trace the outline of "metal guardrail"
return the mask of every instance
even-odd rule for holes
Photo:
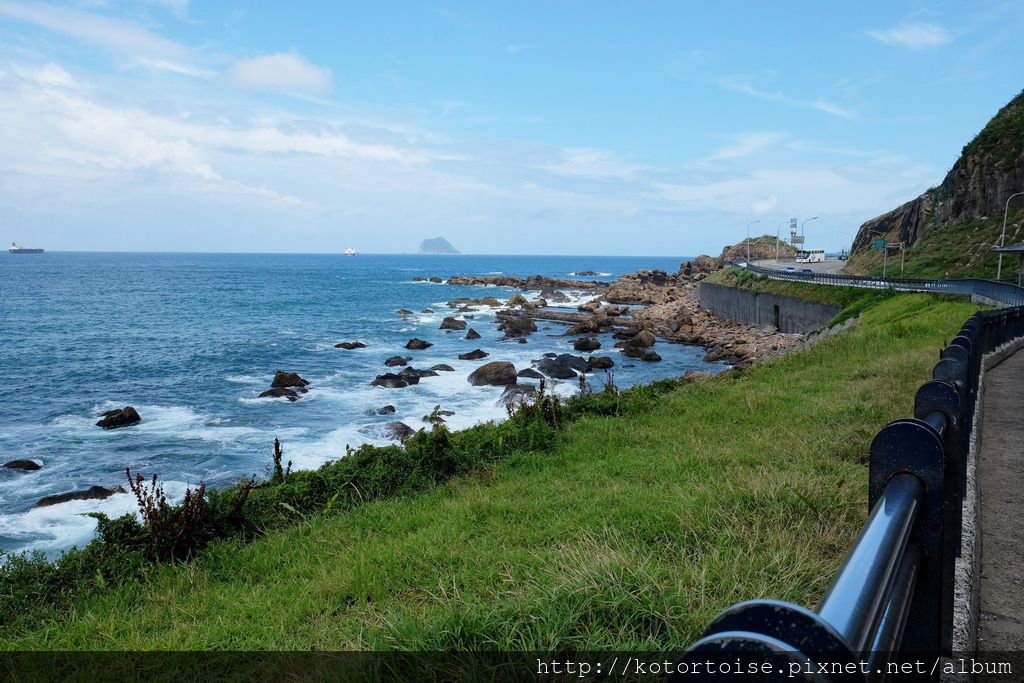
[[[733,663],[732,674],[747,663],[774,667],[746,680],[883,681],[891,663],[952,654],[955,560],[961,548],[963,498],[966,494],[967,460],[983,355],[1024,334],[1024,306],[975,313],[941,354],[929,380],[919,387],[915,397],[914,417],[894,421],[878,432],[871,445],[869,480],[869,517],[822,602],[815,611],[777,600],[755,600],[737,604],[720,613],[677,663],[675,680],[692,682],[695,667]],[[937,681],[937,669],[923,676]],[[719,680],[728,676],[707,676]]]
[[[907,278],[885,278],[827,273],[808,273],[763,267],[752,262],[741,266],[752,272],[768,276],[772,279],[880,289],[892,289],[899,291],[944,293],[974,295],[984,297],[1005,306],[1024,306],[1024,288],[1010,283],[979,279],[940,279],[936,280]]]

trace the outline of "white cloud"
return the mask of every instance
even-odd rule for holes
[[[852,119],[854,118],[854,114],[836,104],[821,98],[819,98],[812,105],[815,109],[843,118]]]
[[[772,211],[778,207],[778,198],[774,195],[753,201],[750,206],[751,212],[755,215],[763,215]]]
[[[835,104],[820,98],[813,101],[808,101],[790,97],[779,91],[769,91],[754,85],[749,77],[726,76],[718,80],[719,85],[728,89],[748,95],[752,97],[766,101],[779,103],[790,107],[814,109],[835,116],[848,119],[855,118],[854,113]]]
[[[875,40],[889,45],[903,47],[916,50],[938,47],[950,42],[952,37],[946,29],[937,25],[926,23],[906,24],[884,30],[877,30],[869,31],[868,35]]]
[[[763,150],[785,139],[786,134],[777,132],[757,132],[735,136],[732,143],[716,150],[712,154],[705,158],[705,161],[715,161],[735,159],[746,157]]]
[[[593,148],[565,148],[560,151],[559,160],[544,166],[547,171],[558,175],[582,177],[601,179],[628,179],[647,169],[644,166],[626,163],[619,160],[610,153],[604,150]]]
[[[321,95],[328,93],[332,87],[330,70],[312,64],[297,55],[289,53],[275,53],[238,61],[226,75],[229,81],[238,87],[254,90],[264,90],[296,94]]]
[[[54,31],[68,35],[110,51],[137,57],[145,56],[163,59],[170,62],[194,61],[197,57],[190,48],[152,33],[133,23],[104,17],[74,9],[45,4],[30,4],[0,0],[0,13]]]

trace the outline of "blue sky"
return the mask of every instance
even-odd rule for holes
[[[61,4],[0,0],[0,223],[7,238],[52,249],[339,252],[350,244],[365,252],[409,252],[424,238],[442,234],[465,253],[686,255],[717,250],[744,237],[747,224],[770,234],[787,218],[820,217],[807,225],[808,245],[834,249],[847,245],[861,222],[914,197],[941,180],[965,143],[1024,85],[1024,5],[1018,2],[786,2],[315,3],[85,0]]]

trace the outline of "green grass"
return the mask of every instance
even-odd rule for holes
[[[557,434],[554,446],[545,452],[519,451],[475,475],[458,477],[430,491],[363,504],[336,514],[313,514],[289,528],[271,532],[249,544],[229,540],[209,546],[192,564],[161,565],[146,578],[85,596],[59,612],[34,614],[5,628],[0,646],[7,649],[530,649],[671,649],[690,643],[719,609],[740,600],[767,596],[812,605],[822,596],[865,516],[866,456],[871,438],[885,422],[911,413],[914,389],[928,378],[938,350],[974,310],[969,304],[901,294],[868,308],[857,327],[804,352],[703,384],[687,385],[649,401],[649,408],[617,417],[582,417]]]
[[[711,274],[705,281],[712,283],[746,290],[758,293],[766,293],[839,306],[845,310],[837,317],[837,322],[858,314],[867,307],[894,295],[891,291],[842,286],[823,285],[810,283],[779,280],[774,280],[741,268],[732,267],[720,270]]]

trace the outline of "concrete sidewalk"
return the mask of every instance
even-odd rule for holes
[[[1024,349],[985,373],[985,403],[981,427],[981,445],[978,464],[978,484],[980,491],[981,546],[980,583],[980,606],[976,649],[980,651],[1024,651]]]

